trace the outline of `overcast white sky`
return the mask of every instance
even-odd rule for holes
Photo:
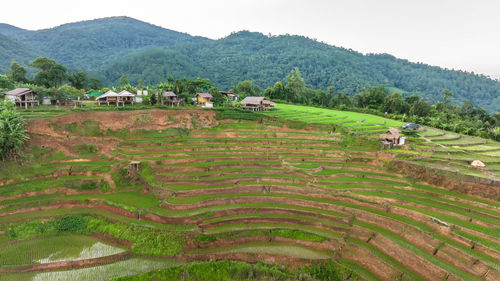
[[[353,49],[365,53],[387,53],[416,62],[422,62],[449,68],[465,70],[500,77],[500,1],[496,0],[297,0],[175,0],[84,0],[6,0],[0,4],[0,22],[11,24],[22,28],[34,30],[53,27],[65,23],[105,17],[125,15],[157,25],[174,30],[216,39],[229,35],[233,31],[245,30],[256,31],[266,34],[297,34],[307,36],[329,44]]]

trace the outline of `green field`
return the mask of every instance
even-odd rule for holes
[[[0,280],[105,280],[156,270],[141,276],[180,276],[189,272],[217,272],[218,259],[227,259],[297,265],[301,273],[320,281],[321,270],[347,278],[366,280],[494,280],[500,275],[500,204],[498,200],[463,193],[458,190],[426,184],[390,168],[392,157],[381,158],[379,143],[375,140],[379,130],[402,126],[401,122],[366,114],[281,104],[275,110],[256,115],[220,114],[202,111],[208,121],[193,124],[189,120],[190,129],[168,128],[152,131],[141,128],[139,133],[102,129],[104,124],[97,121],[90,127],[79,127],[62,123],[57,125],[58,145],[42,148],[34,142],[23,165],[3,163],[8,169],[1,170],[0,203]],[[431,167],[460,169],[469,174],[481,174],[480,170],[471,170],[467,163],[471,156],[460,148],[444,146],[443,136],[427,137],[442,134],[434,129],[426,129],[419,137],[411,138],[409,148],[382,152]],[[105,257],[127,252],[130,256],[121,260],[71,269],[1,274],[3,270],[29,265],[69,260],[74,261]],[[178,110],[162,110],[156,116],[172,123]],[[488,142],[475,146],[482,151],[499,145]],[[471,144],[478,139],[461,138],[452,144]],[[194,271],[197,260],[212,260]],[[138,171],[131,169],[130,161],[140,161]],[[132,120],[134,112],[121,112],[126,120]],[[495,161],[484,155],[482,159],[493,168]],[[295,275],[279,271],[284,274],[292,281]],[[85,139],[85,143],[72,143],[79,138]],[[472,152],[474,156],[492,152]],[[100,112],[94,112],[94,118],[99,120]],[[317,271],[303,265],[318,266]],[[106,145],[112,139],[113,146]]]

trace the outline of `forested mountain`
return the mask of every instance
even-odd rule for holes
[[[29,31],[6,25],[0,26],[0,33],[15,39],[68,67],[73,69],[94,70],[105,65],[110,62],[135,53],[154,47],[169,47],[190,42],[207,41],[208,39],[197,37],[163,28],[127,17],[114,17],[66,24],[53,28],[34,31]]]
[[[162,75],[177,77],[187,76],[191,78],[198,77],[208,78],[222,89],[229,89],[242,80],[251,80],[262,89],[273,85],[276,81],[284,79],[291,69],[298,67],[308,85],[313,88],[326,88],[331,85],[349,95],[359,92],[362,87],[382,85],[405,92],[417,94],[433,102],[443,99],[442,91],[449,88],[454,94],[451,101],[460,105],[466,98],[490,111],[500,111],[500,83],[486,77],[460,71],[453,71],[400,59],[386,54],[366,55],[350,50],[331,46],[300,36],[283,36],[269,37],[262,34],[242,31],[216,41],[209,41],[198,44],[189,44],[170,49],[175,52],[168,52],[164,54],[172,59],[169,63],[154,63],[166,59],[161,57],[161,51],[147,52],[122,60],[107,67],[104,72],[104,80],[114,83],[124,74],[134,82],[140,79],[153,83],[162,81]],[[174,61],[180,65],[192,65],[189,71],[184,70],[181,74],[171,66]],[[145,77],[145,73],[155,73],[160,75]]]
[[[448,70],[419,63],[413,63],[385,54],[364,55],[355,51],[328,45],[302,36],[271,36],[245,31],[234,33],[225,38],[213,40],[172,31],[127,17],[115,17],[61,25],[55,28],[36,31],[29,31],[6,25],[0,25],[0,32],[44,56],[49,57],[68,67],[70,71],[85,70],[101,78],[105,85],[116,84],[123,74],[134,84],[141,80],[147,84],[159,83],[169,77],[208,78],[221,89],[230,89],[242,80],[251,80],[262,89],[272,86],[276,81],[283,80],[293,67],[298,67],[309,87],[325,89],[330,86],[349,95],[353,95],[364,87],[384,85],[390,89],[409,94],[417,94],[433,102],[443,99],[443,89],[450,89],[454,94],[450,101],[460,105],[466,99],[490,111],[500,111],[500,82],[470,73]],[[9,48],[0,49],[0,57],[17,59]],[[4,59],[0,67],[10,64],[10,59]]]
[[[16,61],[22,64],[26,65],[40,54],[20,42],[16,40],[0,34],[0,72],[4,72],[11,65],[12,61]]]

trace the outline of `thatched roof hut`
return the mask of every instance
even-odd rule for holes
[[[270,101],[265,97],[253,96],[249,96],[244,98],[241,102],[243,110],[244,109],[250,109],[256,111],[264,110],[270,107],[274,107],[275,105],[276,104]]]
[[[388,131],[387,131],[379,136],[379,139],[384,140],[389,140],[398,139],[400,136],[399,131],[397,129],[393,128],[389,128]]]

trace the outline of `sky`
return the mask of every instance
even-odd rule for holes
[[[250,30],[272,35],[289,34],[303,35],[331,45],[352,49],[364,53],[386,53],[415,62],[420,62],[452,69],[458,69],[487,75],[500,79],[500,1],[494,0],[294,0],[162,0],[72,0],[17,0],[15,1],[1,1],[0,22],[31,30],[49,28],[66,23],[113,16],[128,16],[166,28],[195,35],[218,39],[240,30]]]

